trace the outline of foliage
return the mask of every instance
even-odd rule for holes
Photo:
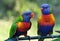
[[[0,6],[1,10],[0,8],[0,18],[2,18],[6,17],[7,18],[8,17],[9,19],[11,15],[12,16],[16,17],[21,14],[23,13],[21,12],[24,12],[26,10],[31,10],[35,13],[36,17],[41,13],[40,9],[40,5],[43,3],[48,3],[52,6],[55,5],[55,6],[59,5],[59,3],[60,1],[58,0],[59,1],[55,0],[56,1],[50,0],[0,0],[0,4],[3,4],[1,5]],[[7,13],[8,11],[12,13]],[[1,13],[1,11],[2,11],[2,12]]]
[[[14,1],[14,0],[9,0],[7,1],[7,0],[2,1],[6,5],[2,9],[5,8],[4,11],[1,12],[5,12],[2,14],[2,16],[1,16],[1,14],[0,14],[0,17],[7,17],[7,18],[10,18],[11,16],[15,16],[15,17],[23,13],[24,11],[26,11],[26,10],[32,10],[36,15],[40,14],[40,7],[36,3],[33,2],[30,2],[25,0],[25,1],[24,0],[16,0]],[[13,2],[16,2],[13,4]],[[12,9],[9,9],[11,7]],[[9,7],[9,6],[11,6]],[[11,12],[9,13],[9,12]],[[13,4],[13,5],[12,4]],[[15,4],[15,5],[14,4]],[[14,6],[13,5],[14,5]]]

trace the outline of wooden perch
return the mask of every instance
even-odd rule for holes
[[[39,36],[32,36],[30,37],[31,41],[33,39],[45,38],[59,38],[60,36],[60,35],[53,35],[49,36],[41,36],[43,37]],[[29,38],[27,37],[23,37],[19,38],[19,40],[29,40]]]
[[[42,38],[60,38],[60,35],[53,35],[49,36],[30,36],[30,38],[28,37],[22,37],[18,38],[18,40],[15,38],[4,40],[7,41],[13,41],[24,40],[30,40]]]

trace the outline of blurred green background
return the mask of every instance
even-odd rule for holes
[[[20,15],[23,13],[21,12],[24,12],[26,10],[32,10],[34,12],[35,16],[31,21],[32,21],[32,26],[30,30],[28,31],[28,35],[32,36],[36,36],[37,34],[37,20],[40,15],[41,15],[40,6],[41,4],[46,3],[50,4],[53,9],[53,13],[55,17],[56,21],[56,23],[54,27],[54,31],[53,34],[56,35],[60,33],[56,33],[55,30],[60,30],[60,0],[0,0],[0,41],[3,41],[8,38],[11,25],[12,24],[14,19]],[[43,41],[51,41],[55,39],[56,38],[53,39],[49,38],[51,39],[46,39]],[[38,41],[36,40],[30,40],[33,41]]]

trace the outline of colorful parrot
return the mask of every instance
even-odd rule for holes
[[[43,4],[41,5],[41,9],[42,15],[39,17],[38,22],[38,35],[43,36],[45,36],[53,34],[53,28],[55,24],[55,19],[53,14],[52,13],[52,9],[49,4]],[[44,41],[44,38],[41,38],[37,41]]]
[[[30,19],[34,17],[34,13],[30,11],[25,11],[21,16],[16,18],[16,21],[15,19],[11,27],[9,35],[9,38],[16,38],[17,36],[17,39],[20,35],[24,35],[25,37],[29,36],[27,35],[27,31],[31,28],[31,23]]]

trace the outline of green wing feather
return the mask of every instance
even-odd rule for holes
[[[50,13],[51,15],[53,11],[51,7],[50,9]]]
[[[15,33],[17,28],[16,23],[18,22],[22,22],[23,21],[23,17],[21,16],[19,17],[17,17],[14,21],[11,27],[9,35],[9,38],[13,37],[13,36]]]

